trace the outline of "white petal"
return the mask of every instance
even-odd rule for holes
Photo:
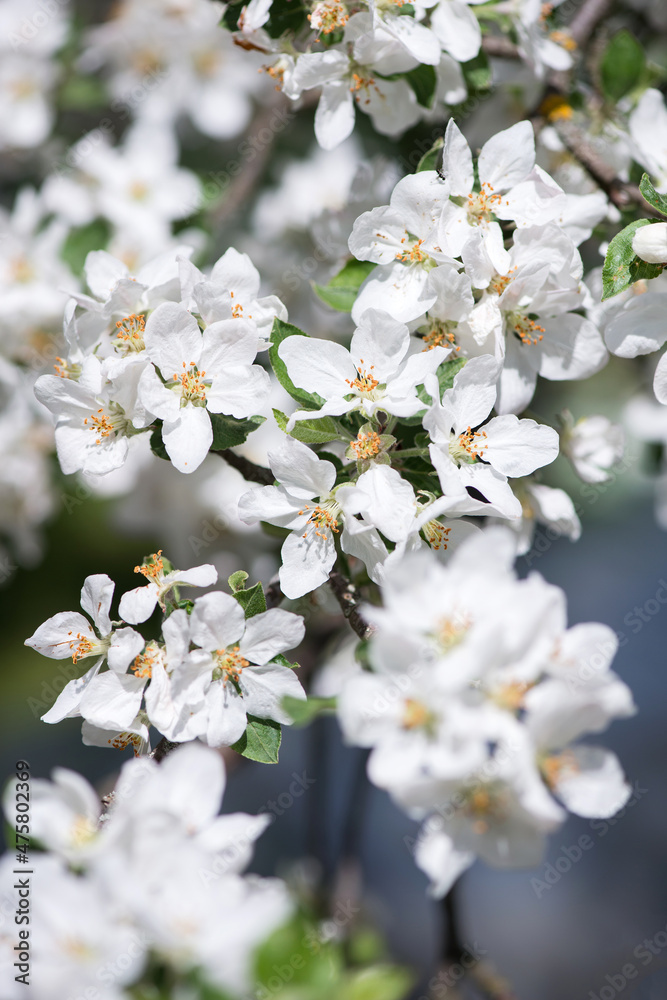
[[[282,609],[274,608],[254,616],[247,620],[243,637],[240,644],[240,653],[254,664],[265,664],[280,652],[297,647],[304,637],[305,629],[304,618]]]
[[[111,631],[111,623],[109,615],[115,584],[106,574],[97,574],[86,578],[81,593],[81,606],[91,617],[101,636],[107,636]]]
[[[260,718],[267,718],[285,724],[291,724],[292,718],[282,707],[282,699],[286,696],[306,701],[306,695],[294,671],[290,668],[274,664],[262,666],[244,668],[241,674],[240,683],[247,712]]]
[[[244,632],[245,618],[242,607],[231,595],[221,592],[213,592],[196,599],[190,618],[192,641],[202,648],[210,651],[223,650],[228,646],[239,641]]]

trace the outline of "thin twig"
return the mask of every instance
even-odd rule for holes
[[[170,753],[180,745],[179,743],[170,741],[164,736],[155,748],[149,755],[149,757],[159,763]]]
[[[579,48],[583,48],[589,41],[599,23],[607,16],[613,6],[614,0],[587,0],[573,18],[568,27],[568,32]]]
[[[230,449],[219,450],[211,449],[212,453],[220,456],[231,466],[241,473],[246,480],[257,483],[261,485],[271,485],[275,482],[273,474],[270,470],[256,464],[242,456],[238,455]]]
[[[520,55],[518,47],[507,38],[503,36],[493,35],[485,35],[482,40],[482,49],[487,56],[498,58],[511,59],[520,59]]]
[[[367,639],[373,634],[373,629],[365,621],[360,611],[360,596],[356,587],[342,574],[336,570],[332,570],[329,575],[329,583],[345,617],[356,634],[363,640]]]

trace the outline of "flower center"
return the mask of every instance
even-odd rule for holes
[[[21,255],[13,259],[10,263],[10,274],[13,281],[21,284],[30,282],[34,278],[35,274],[33,266],[26,257]]]
[[[532,685],[528,682],[513,681],[502,686],[493,692],[492,696],[492,700],[500,707],[513,712],[516,712],[523,708],[525,695]]]
[[[70,839],[73,846],[81,846],[94,839],[97,833],[96,825],[88,818],[82,815],[78,815],[74,821],[70,830]]]
[[[433,721],[433,715],[423,703],[415,699],[409,698],[404,701],[404,709],[402,719],[402,728],[409,730],[427,728]]]
[[[352,388],[363,393],[371,393],[378,387],[379,381],[371,374],[375,366],[371,365],[368,370],[361,368],[357,368],[357,377],[353,380],[345,379],[346,383]],[[364,365],[364,359],[360,359],[360,364]]]
[[[109,641],[100,641],[95,639],[90,636],[80,632],[75,635],[71,629],[67,636],[73,636],[68,643],[72,658],[73,663],[76,664],[79,660],[90,656],[103,654],[108,649]]]
[[[524,313],[518,311],[509,314],[507,318],[509,329],[513,330],[523,345],[533,346],[542,341],[545,329]]]
[[[114,737],[110,742],[110,746],[115,749],[124,750],[133,745],[135,756],[139,756],[143,742],[141,737],[137,734],[126,732],[121,732]]]
[[[484,181],[479,192],[473,192],[467,195],[467,211],[469,222],[473,225],[477,225],[484,221],[490,221],[493,217],[495,209],[502,200],[502,196],[495,193],[492,185]]]
[[[498,821],[503,819],[505,810],[501,795],[490,786],[483,786],[469,790],[466,795],[463,811],[472,821],[472,831],[480,836],[487,833],[490,827],[490,821],[494,819]]]
[[[340,512],[340,506],[334,501],[325,501],[312,508],[306,503],[298,513],[302,515],[310,512],[306,529],[302,537],[306,539],[308,531],[308,525],[313,524],[315,535],[323,539],[327,539],[327,532],[332,532],[339,533],[338,522],[338,516]]]
[[[550,40],[554,42],[569,52],[574,52],[577,48],[577,43],[568,32],[560,30],[556,30],[551,32],[549,36]]]
[[[128,423],[121,407],[116,403],[109,403],[109,413],[102,407],[88,417],[85,418],[83,422],[85,426],[96,434],[95,444],[100,445],[103,438],[108,438],[112,435],[118,432],[123,433]]]
[[[232,303],[232,318],[244,318],[244,308],[242,304],[237,302],[238,303]],[[230,290],[230,295],[231,299],[234,299],[234,292]],[[252,320],[252,315],[248,314],[247,318]]]
[[[551,789],[555,788],[564,775],[570,775],[579,773],[580,769],[579,765],[575,756],[571,751],[564,751],[564,752],[547,757],[540,762],[540,768],[546,782]]]
[[[455,329],[459,324],[454,321],[441,321],[434,318],[431,328],[422,333],[422,337],[425,344],[424,351],[440,346],[453,348],[457,353],[461,350],[460,346],[456,344],[456,336]]]
[[[489,288],[499,296],[503,294],[506,289],[513,280],[515,275],[512,273],[518,269],[514,267],[505,275],[497,275],[489,282]]]
[[[400,251],[396,254],[396,259],[409,264],[416,263],[422,263],[428,259],[428,254],[421,249],[424,239],[416,239],[412,242],[407,234],[401,240],[401,244],[405,245],[404,249]]]
[[[206,372],[199,370],[195,362],[190,362],[188,367],[184,361],[182,364],[183,370],[182,374],[174,373],[172,387],[181,394],[181,407],[190,403],[197,406],[206,406],[206,384],[204,380]]]
[[[82,370],[81,365],[75,364],[71,364],[59,356],[56,356],[56,363],[54,366],[54,370],[59,377],[64,378],[71,379],[75,381],[80,377]]]
[[[323,0],[323,2],[317,3],[308,17],[312,29],[320,32],[324,34],[329,34],[337,29],[345,26],[349,19],[349,14],[344,4],[336,0]]]
[[[445,527],[439,520],[434,519],[427,522],[421,529],[425,539],[430,546],[435,550],[447,550],[449,542],[450,527]]]
[[[146,648],[144,652],[136,657],[130,667],[135,676],[142,679],[149,679],[152,677],[153,669],[159,661],[161,654],[159,649],[156,643],[152,642]]]
[[[449,448],[450,455],[455,462],[460,466],[462,464],[471,464],[476,461],[481,459],[486,449],[486,444],[483,443],[486,438],[486,432],[482,431],[472,431],[469,426],[466,431],[457,436],[452,435],[450,439]]]
[[[356,440],[351,442],[350,447],[359,461],[371,459],[377,455],[381,450],[381,445],[380,436],[374,431],[370,431],[366,433],[359,431]]]
[[[355,100],[359,102],[361,98],[360,92],[363,90],[367,93],[363,103],[369,105],[371,100],[369,93],[371,86],[379,96],[383,96],[375,84],[375,79],[371,76],[366,77],[354,71],[351,75],[351,84],[349,88],[353,95]]]
[[[116,338],[113,342],[114,347],[119,353],[142,352],[145,348],[144,338],[145,322],[145,316],[137,314],[132,314],[116,322]]]
[[[450,617],[446,617],[440,620],[437,624],[434,636],[441,653],[447,653],[461,642],[462,642],[471,623],[465,616],[457,615]]]
[[[159,585],[162,581],[164,570],[164,566],[162,558],[162,550],[158,550],[158,552],[150,555],[144,565],[134,567],[134,572],[145,576],[148,581]]]
[[[214,656],[216,665],[213,672],[213,680],[222,679],[224,684],[229,678],[233,683],[238,684],[242,670],[249,666],[249,661],[243,657],[240,653],[238,644],[228,649],[216,650]]]

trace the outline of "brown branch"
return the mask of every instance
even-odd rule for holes
[[[583,48],[587,44],[598,25],[609,13],[615,0],[585,0],[583,5],[568,26],[568,32],[579,48]]]
[[[360,639],[367,640],[373,633],[373,628],[365,622],[360,610],[360,596],[356,587],[338,571],[332,570],[329,575],[329,583],[342,611],[344,616]]]
[[[517,46],[504,36],[492,35],[483,36],[482,43],[482,49],[487,56],[498,58],[511,59],[520,59],[520,54]]]
[[[570,121],[554,121],[553,126],[570,153],[574,156],[600,188],[605,192],[612,203],[620,209],[626,209],[633,205],[639,207],[645,216],[660,218],[663,217],[646,202],[637,186],[620,180],[614,171],[589,142],[584,132]]]
[[[170,741],[164,736],[149,755],[149,757],[159,763],[170,753],[182,744]]]
[[[258,465],[257,465],[244,457],[237,454],[231,449],[217,450],[211,448],[211,453],[219,455],[231,466],[241,473],[246,480],[257,483],[261,485],[273,485],[274,481],[274,475],[270,470]]]

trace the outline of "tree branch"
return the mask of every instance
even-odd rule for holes
[[[512,59],[521,59],[520,54],[517,46],[504,36],[494,35],[485,35],[482,40],[482,48],[486,55],[497,58]]]
[[[614,0],[585,0],[583,5],[567,27],[569,33],[579,48],[584,47],[590,39],[600,21],[604,19],[612,8]]]
[[[159,763],[171,752],[182,744],[170,741],[165,737],[163,737],[152,752],[147,756]]]
[[[256,464],[242,456],[236,454],[233,450],[229,449],[219,450],[211,449],[211,453],[216,454],[223,458],[227,463],[241,473],[246,480],[257,483],[261,485],[273,485],[274,481],[274,475],[270,470]]]
[[[344,576],[336,570],[332,570],[329,575],[329,582],[345,618],[360,639],[364,640],[369,638],[373,633],[373,628],[366,623],[360,611],[360,596],[356,587]]]

